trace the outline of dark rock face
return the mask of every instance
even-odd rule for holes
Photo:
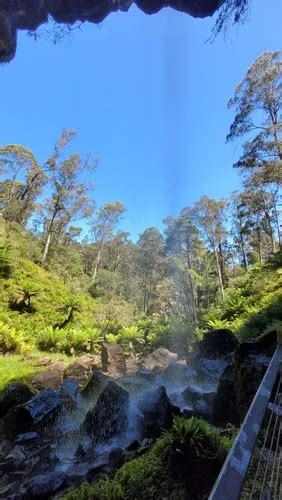
[[[128,413],[129,395],[127,391],[114,382],[109,381],[101,393],[93,409],[89,410],[82,425],[82,429],[90,436],[93,444],[100,442],[103,442],[123,432],[126,428],[128,420]]]
[[[30,400],[34,395],[30,388],[27,385],[19,383],[13,383],[8,386],[0,395],[0,419],[12,408],[17,405],[23,404]]]
[[[50,495],[57,492],[63,485],[66,479],[66,475],[61,472],[55,472],[50,474],[44,475],[38,475],[27,481],[21,486],[21,492],[25,499],[26,498],[32,499],[39,498],[50,498]]]
[[[93,404],[98,398],[98,397],[102,390],[110,379],[108,377],[98,370],[96,370],[91,376],[89,380],[85,386],[81,391],[82,396],[87,400],[91,401]]]
[[[17,415],[16,422],[17,432],[24,432],[32,430],[36,426],[44,425],[51,421],[52,423],[62,409],[64,401],[51,389],[46,389],[38,394],[28,402],[20,407]]]
[[[142,415],[142,430],[141,432],[142,438],[154,438],[159,437],[162,431],[172,425],[173,417],[173,408],[167,395],[165,387],[161,386],[154,390],[145,392],[138,403],[138,407]]]
[[[77,21],[82,22],[88,21],[94,23],[100,23],[112,12],[120,10],[127,11],[133,2],[132,0],[121,0],[118,2],[110,2],[103,0],[18,0],[17,2],[8,0],[0,0],[0,62],[8,62],[15,56],[17,39],[17,30],[21,29],[28,30],[35,30],[42,24],[47,22],[49,16],[59,23],[73,24]],[[148,14],[152,14],[157,12],[164,7],[170,7],[196,17],[204,17],[213,15],[216,10],[220,7],[224,0],[136,0],[135,3],[141,10]]]
[[[103,343],[101,353],[101,359],[103,371],[107,372],[114,377],[118,377],[126,373],[126,365],[125,358],[123,354],[121,346],[119,344]]]
[[[204,336],[204,338],[198,345],[199,351],[202,357],[203,356],[211,359],[215,359],[223,357],[235,351],[239,345],[239,342],[231,331],[226,329],[220,329],[207,332]]]
[[[237,401],[237,397],[235,389],[235,379],[234,366],[229,365],[224,371],[220,379],[215,397],[213,403],[213,423],[216,425],[225,425],[228,423],[235,425],[240,425],[240,418]]]

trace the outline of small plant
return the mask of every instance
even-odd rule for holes
[[[6,353],[12,353],[23,354],[27,352],[31,347],[30,343],[28,344],[27,338],[24,332],[15,329],[15,328],[8,325],[0,321],[0,351],[5,354]]]
[[[213,320],[209,320],[206,324],[207,328],[211,330],[215,330],[227,328],[228,326],[228,322],[225,320],[219,319],[215,319]]]
[[[44,351],[63,352],[67,346],[67,342],[66,333],[60,330],[49,325],[44,328],[38,338],[37,342],[38,348]]]
[[[32,298],[40,294],[42,291],[41,287],[36,283],[28,279],[21,279],[16,286],[14,293],[15,297],[11,301],[11,305],[12,309],[18,310],[20,312],[28,312],[30,313],[35,311],[31,303]]]

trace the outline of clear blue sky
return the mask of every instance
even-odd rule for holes
[[[255,0],[249,22],[231,31],[229,40],[219,35],[214,44],[205,43],[211,32],[215,19],[195,19],[169,9],[152,16],[145,15],[134,6],[126,13],[116,13],[109,16],[100,27],[88,24],[63,43],[55,46],[50,42],[36,42],[23,33],[19,35],[17,57],[9,64],[1,67],[1,107],[0,144],[19,143],[32,149],[41,162],[46,158],[62,128],[75,127],[78,131],[78,136],[71,149],[81,153],[91,151],[101,158],[101,164],[95,176],[97,204],[101,205],[107,201],[121,200],[128,210],[121,228],[129,231],[134,238],[148,226],[162,227],[160,222],[165,216],[177,214],[183,207],[191,204],[204,194],[217,198],[224,197],[241,184],[232,164],[240,152],[240,145],[225,145],[225,139],[233,114],[225,107],[236,86],[254,59],[264,51],[281,47],[281,25],[282,7],[279,0]]]

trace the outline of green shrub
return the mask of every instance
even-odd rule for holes
[[[29,342],[25,332],[18,330],[8,325],[3,322],[0,322],[0,352],[5,353],[14,353],[21,354],[25,353],[32,348],[31,343]]]
[[[3,247],[0,247],[0,278],[2,278],[6,279],[12,276],[14,270],[14,266],[13,266],[11,257],[7,249]]]

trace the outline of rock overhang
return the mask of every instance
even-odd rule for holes
[[[14,58],[17,46],[17,36],[18,30],[23,30],[34,31],[41,25],[48,22],[50,18],[58,23],[71,25],[77,22],[89,22],[99,24],[111,13],[120,10],[126,12],[134,2],[145,14],[152,14],[156,13],[165,7],[169,7],[195,17],[202,17],[212,16],[224,2],[224,0],[135,0],[135,2],[131,0],[0,0],[0,62],[9,62]]]

